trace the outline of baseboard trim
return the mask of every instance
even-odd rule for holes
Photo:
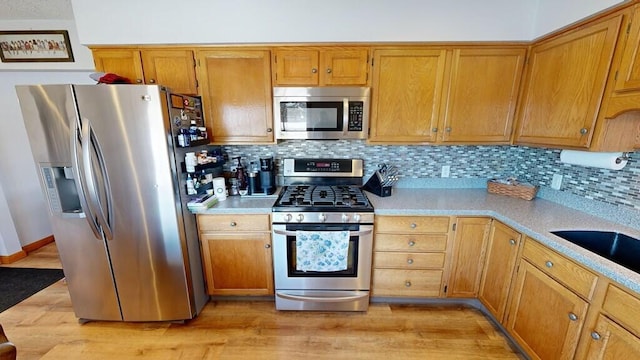
[[[28,253],[32,252],[39,249],[44,246],[49,244],[55,241],[54,237],[55,236],[51,235],[22,247],[22,250],[16,253],[9,255],[4,256],[0,256],[0,264],[10,264],[26,257],[27,257]]]

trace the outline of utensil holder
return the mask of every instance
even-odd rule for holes
[[[377,171],[365,184],[362,188],[365,190],[381,197],[386,197],[391,196],[392,190],[392,186],[382,186],[380,179],[380,175]]]

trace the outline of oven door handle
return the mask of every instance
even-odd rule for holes
[[[297,301],[307,301],[311,300],[312,301],[329,303],[336,302],[342,302],[356,300],[368,297],[369,293],[368,292],[363,294],[351,296],[327,297],[322,297],[299,295],[295,295],[283,293],[278,292],[276,295],[281,298]]]
[[[296,236],[296,231],[278,230],[274,229],[273,231],[275,234],[289,236]],[[350,236],[361,236],[368,235],[372,233],[372,229],[369,229],[361,231],[350,232]]]

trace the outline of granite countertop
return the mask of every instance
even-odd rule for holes
[[[640,275],[550,233],[557,230],[584,230],[617,231],[633,237],[640,238],[640,229],[623,225],[618,223],[547,200],[539,198],[529,201],[511,197],[486,193],[486,189],[400,188],[394,188],[392,196],[383,198],[367,192],[367,196],[374,207],[376,215],[434,215],[457,216],[490,216],[554,249],[588,268],[624,285],[640,294]],[[235,196],[226,199],[200,214],[222,214],[226,213],[253,214],[270,213],[276,197],[250,198]]]

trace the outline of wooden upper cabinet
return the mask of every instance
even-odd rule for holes
[[[640,91],[640,9],[640,5],[636,5],[633,10],[629,24],[627,38],[625,43],[619,68],[617,74],[615,89],[616,92],[634,91]]]
[[[445,74],[446,50],[442,49],[410,49],[406,50],[390,49],[381,49],[373,51],[373,84],[369,141],[375,143],[428,143],[436,141],[437,125],[439,120]]]
[[[128,78],[134,83],[143,84],[158,84],[168,87],[172,92],[193,95],[198,93],[195,72],[194,56],[191,50],[165,48],[151,49],[117,49],[99,48],[93,50],[94,63],[97,71],[112,73]]]
[[[203,101],[205,120],[212,133],[212,143],[270,143],[274,141],[273,130],[271,72],[270,51],[259,49],[254,50],[224,49],[204,49],[195,51],[198,64],[198,73]]]
[[[515,143],[581,148],[589,147],[608,75],[621,22],[622,16],[620,15],[557,36],[533,46],[531,50],[526,81],[518,118],[519,122],[515,139]]]
[[[194,56],[192,50],[169,49],[159,49],[157,50],[143,50],[141,52],[145,83],[148,84],[160,84],[168,87],[172,92],[184,94],[198,94],[196,80]]]
[[[453,55],[449,86],[444,113],[444,123],[441,133],[443,142],[496,144],[505,144],[510,142],[514,116],[526,52],[526,48],[502,49],[477,49],[457,49],[453,51]]]
[[[274,84],[278,86],[316,86],[367,85],[368,63],[368,48],[333,47],[324,49],[275,49],[274,54],[275,73]]]
[[[93,55],[95,67],[97,72],[113,73],[128,78],[134,83],[142,84],[144,81],[144,77],[141,57],[140,56],[140,51],[136,49],[93,49]]]

